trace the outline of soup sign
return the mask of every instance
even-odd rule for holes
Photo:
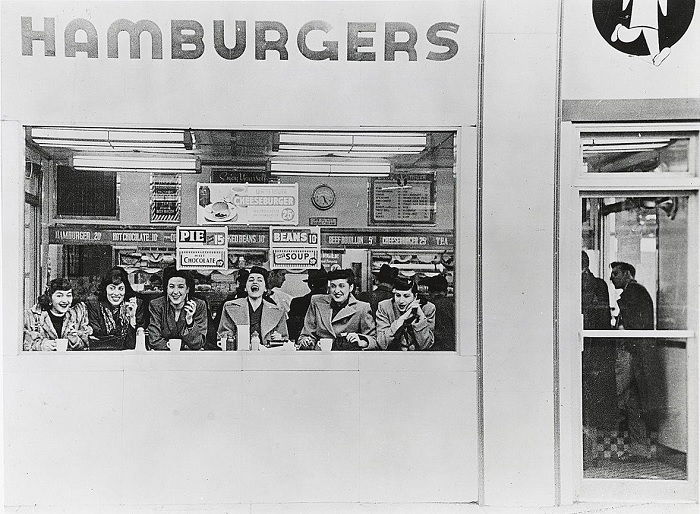
[[[321,264],[321,248],[320,227],[270,227],[270,269],[280,268],[291,269],[303,269],[314,268],[319,269]]]

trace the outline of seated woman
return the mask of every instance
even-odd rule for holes
[[[136,328],[144,326],[145,307],[142,301],[138,299],[130,284],[126,271],[120,267],[113,267],[102,280],[97,291],[97,300],[90,300],[86,302],[89,322],[93,332],[90,338],[89,350],[114,350],[135,349]]]
[[[88,350],[88,337],[93,332],[88,323],[87,311],[84,303],[80,302],[74,305],[72,287],[69,281],[63,277],[51,281],[43,294],[39,296],[36,304],[25,312],[24,319],[24,338],[23,347],[25,351],[57,351],[59,339],[68,339],[67,350]]]
[[[206,338],[208,321],[208,311],[205,301],[190,296],[194,291],[194,280],[188,272],[183,270],[177,270],[172,265],[163,271],[164,296],[152,300],[149,305],[150,319],[148,329],[150,349],[159,350],[169,350],[168,341],[172,339],[181,339],[181,350],[198,350],[202,348]]]
[[[435,313],[436,307],[430,302],[422,302],[417,298],[418,288],[414,280],[400,279],[395,280],[393,287],[393,298],[379,302],[376,315],[377,331],[377,341],[381,349],[409,351],[429,349],[434,344]]]
[[[234,299],[224,303],[218,330],[218,337],[237,338],[237,325],[250,325],[251,342],[257,333],[261,344],[269,345],[270,340],[288,339],[288,333],[286,319],[286,314],[283,308],[263,299],[263,295],[267,291],[268,271],[264,268],[254,265],[250,270],[245,285],[246,297]]]

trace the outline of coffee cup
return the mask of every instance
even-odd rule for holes
[[[331,351],[333,344],[333,339],[331,338],[323,338],[319,339],[319,345],[321,349],[321,351],[327,352]]]
[[[237,330],[237,347],[238,351],[249,351],[251,348],[250,325],[240,324],[236,326]]]
[[[56,339],[56,351],[63,352],[67,351],[68,345],[69,340],[66,338],[58,338],[60,339]]]
[[[220,350],[225,351],[227,350],[227,338],[225,334],[217,339],[217,346],[218,346]]]
[[[168,340],[168,346],[170,351],[180,351],[181,349],[182,340],[173,338]]]

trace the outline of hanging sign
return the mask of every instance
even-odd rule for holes
[[[150,184],[150,223],[179,223],[181,216],[181,179],[180,175],[166,175],[151,173]]]
[[[198,183],[198,190],[197,224],[202,225],[224,224],[229,225],[253,225],[257,224],[272,225],[297,225],[299,220],[298,209],[298,184],[237,184],[215,183]]]
[[[314,268],[319,269],[321,264],[321,246],[320,227],[270,227],[270,269],[280,268],[289,269],[305,269]]]
[[[228,240],[227,227],[177,227],[176,260],[176,269],[197,270],[226,270],[228,266]]]

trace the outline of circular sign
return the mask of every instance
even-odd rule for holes
[[[319,210],[327,210],[334,206],[336,200],[336,196],[334,191],[330,186],[323,184],[316,187],[313,191],[311,197],[312,204]]]
[[[599,33],[608,44],[622,53],[639,56],[651,56],[654,65],[659,65],[668,55],[672,46],[680,40],[689,27],[694,13],[695,0],[592,0],[593,18]]]

